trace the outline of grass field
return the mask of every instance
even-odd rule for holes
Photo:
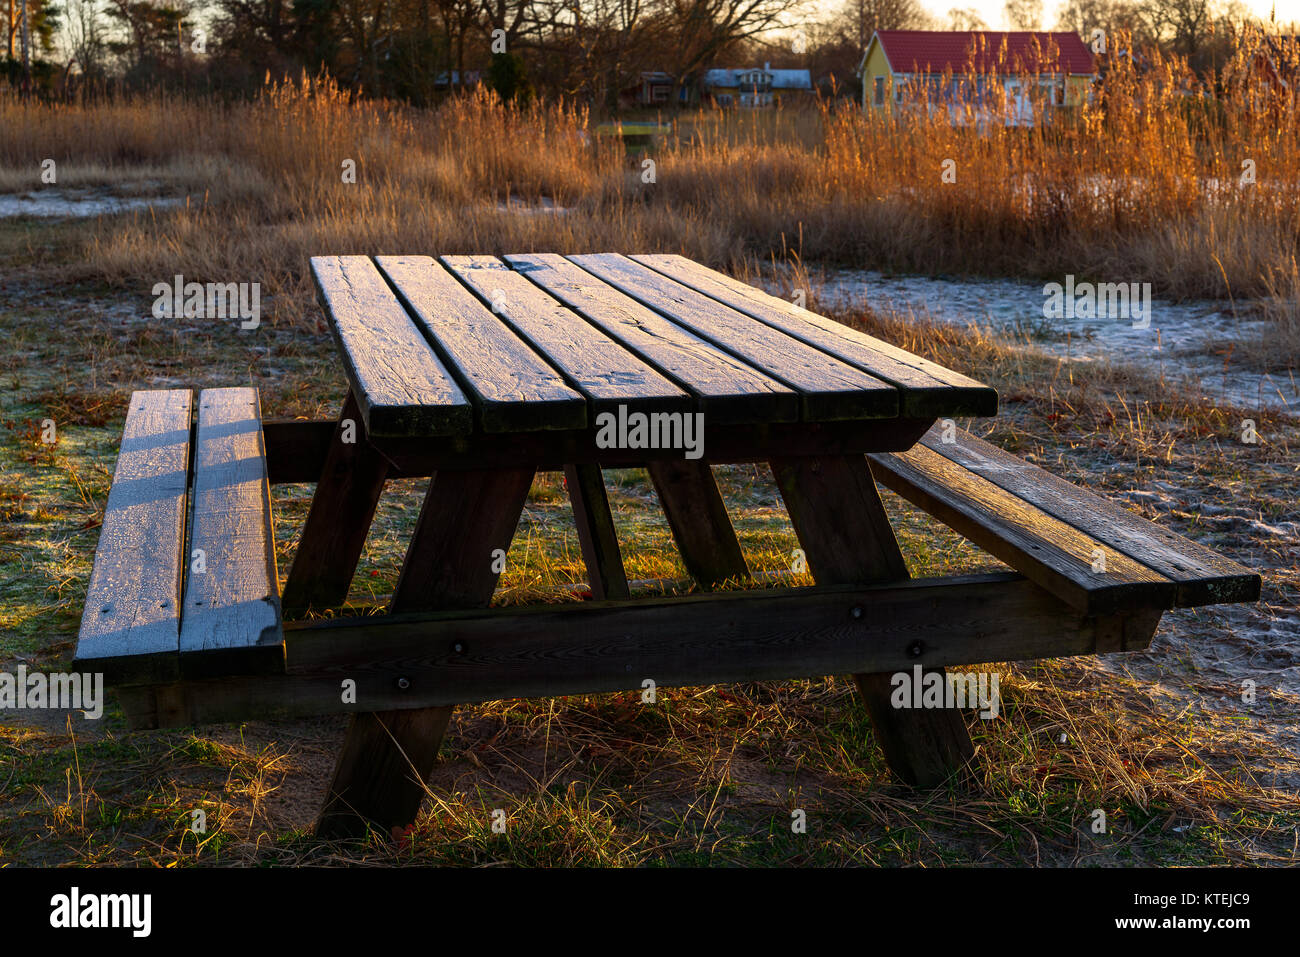
[[[1296,368],[1300,155],[1294,112],[1279,118],[1229,96],[1214,115],[1176,94],[1179,65],[1158,63],[1158,73],[1117,88],[1110,112],[1047,131],[997,131],[986,137],[929,123],[907,128],[845,112],[683,117],[649,155],[628,154],[581,112],[552,106],[519,112],[480,97],[425,111],[347,99],[325,86],[281,87],[250,103],[223,105],[165,98],[43,108],[0,97],[0,194],[53,189],[178,199],[179,205],[88,220],[0,219],[0,668],[65,668],[70,660],[128,397],[133,388],[256,385],[266,416],[336,416],[345,383],[304,271],[314,253],[676,251],[750,278],[775,262],[816,295],[803,267],[841,264],[913,271],[1152,282],[1160,296],[1214,296],[1274,318],[1264,339],[1230,344],[1266,368]],[[1168,613],[1148,653],[1000,666],[1003,714],[969,724],[981,756],[977,775],[930,794],[891,781],[847,677],[662,691],[652,706],[633,693],[489,704],[456,712],[420,822],[397,842],[318,843],[309,832],[346,725],[341,717],[131,734],[114,702],[100,723],[34,711],[0,719],[0,864],[496,863],[602,865],[1066,865],[1296,863],[1300,845],[1299,522],[1296,505],[1300,419],[1286,413],[1218,406],[1149,364],[1080,366],[1049,358],[1028,341],[856,307],[834,317],[997,386],[1003,402],[997,418],[960,425],[1264,573],[1262,603]],[[537,477],[496,600],[575,600],[584,572],[561,476]],[[765,467],[715,470],[751,569],[788,571],[797,541]],[[685,582],[685,572],[644,472],[606,474],[630,579]],[[265,317],[252,335],[221,321],[151,319],[152,285],[180,273],[189,281],[262,282]],[[362,605],[391,592],[425,483],[390,482],[350,597]],[[914,576],[1001,566],[888,492],[885,500]],[[311,485],[274,489],[277,547],[283,576],[310,500]],[[1233,188],[1243,158],[1256,160],[1259,189]],[[44,158],[56,159],[58,184],[39,183]],[[940,182],[943,159],[956,158],[957,183]],[[1260,442],[1241,442],[1242,419],[1255,420]],[[492,810],[508,812],[506,834],[493,833]],[[1259,685],[1255,704],[1241,702],[1242,681]],[[41,442],[43,420],[57,423],[57,443]],[[791,832],[793,811],[806,811],[807,833]],[[196,810],[207,814],[206,835],[189,831]],[[344,160],[356,160],[356,183],[343,181]]]
[[[486,705],[458,711],[430,786],[433,796],[416,829],[395,846],[377,840],[361,847],[317,843],[308,831],[344,728],[343,719],[264,722],[172,732],[128,733],[115,706],[99,723],[26,713],[0,726],[0,862],[206,864],[371,862],[565,864],[1211,864],[1294,861],[1300,813],[1293,738],[1300,701],[1270,670],[1296,649],[1271,627],[1291,619],[1299,590],[1294,539],[1262,539],[1249,524],[1207,526],[1209,508],[1242,505],[1263,524],[1293,517],[1297,421],[1281,416],[1259,418],[1263,444],[1245,447],[1233,439],[1239,411],[1184,404],[1173,386],[1116,368],[1073,379],[1068,368],[981,333],[862,313],[840,317],[1000,386],[1006,412],[977,430],[1075,481],[1112,492],[1177,487],[1183,507],[1145,513],[1266,572],[1263,605],[1170,614],[1150,652],[1113,659],[998,666],[1005,710],[997,721],[970,723],[982,756],[979,778],[937,793],[916,793],[891,782],[847,678],[663,691],[653,707],[632,693]],[[139,317],[109,288],[84,284],[50,292],[10,281],[0,293],[3,405],[0,409],[0,658],[57,669],[70,657],[128,391],[139,385],[257,385],[268,415],[332,415],[344,388],[327,335],[310,329],[277,328],[253,345],[227,324],[167,329]],[[560,475],[543,475],[536,482],[511,551],[497,601],[542,597],[585,578]],[[766,468],[719,468],[720,482],[751,568],[786,570],[796,543]],[[631,578],[681,580],[685,575],[645,474],[627,469],[607,476]],[[389,486],[350,598],[360,604],[391,591],[424,484],[405,480]],[[913,575],[985,569],[998,564],[886,492]],[[276,488],[277,540],[283,574],[309,501],[310,485]],[[49,253],[75,243],[76,228],[31,228],[32,249]],[[1259,679],[1259,703],[1242,707],[1233,682],[1244,674]],[[60,424],[57,445],[41,444],[38,424],[48,416]],[[188,831],[193,810],[204,810],[209,830],[201,839]],[[807,834],[790,832],[795,808],[807,812]],[[510,816],[505,836],[490,828],[497,807]],[[1108,815],[1105,835],[1090,830],[1097,809]]]

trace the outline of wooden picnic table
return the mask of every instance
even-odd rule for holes
[[[184,424],[190,407],[173,392],[135,394],[83,622],[77,657],[112,672],[133,725],[159,726],[274,714],[353,714],[317,830],[324,836],[349,836],[413,821],[454,705],[497,699],[683,685],[852,673],[891,770],[911,784],[938,784],[971,759],[973,746],[959,710],[892,708],[890,675],[904,669],[1145,648],[1165,608],[1258,598],[1258,575],[956,429],[952,419],[995,414],[995,389],[677,255],[527,255],[328,257],[312,259],[312,274],[349,383],[337,421],[262,421],[255,390],[206,390],[199,399],[190,532],[225,563],[215,580],[177,569],[171,523],[186,513]],[[594,602],[487,609],[535,475],[563,469]],[[709,592],[750,573],[710,466],[769,462],[817,588]],[[704,595],[632,600],[600,470],[646,467],[686,567]],[[386,615],[282,621],[307,611],[343,607],[386,480],[431,477]],[[1015,573],[911,581],[877,488],[877,478],[1013,566]],[[269,485],[304,481],[318,483],[281,597],[271,541]],[[160,554],[171,557],[136,597],[122,595],[121,580]]]
[[[864,459],[844,453],[907,449],[940,416],[987,415],[997,409],[994,389],[831,321],[776,305],[758,291],[676,256],[534,256],[336,257],[313,259],[313,274],[351,384],[341,419],[364,422],[364,442],[332,442],[284,593],[284,610],[343,604],[391,461],[424,455],[434,473],[389,611],[406,612],[487,605],[497,581],[492,554],[508,548],[536,471],[563,466],[573,494],[579,534],[596,598],[628,598],[628,589],[599,468],[646,465],[689,573],[705,588],[749,572],[709,466],[722,462],[771,461],[812,569],[845,583],[908,577]],[[412,818],[422,791],[401,763],[409,761],[422,781],[432,767],[451,708],[439,707],[357,715],[347,737],[321,825],[327,833],[348,829],[360,816],[385,822]],[[688,460],[684,448],[600,448],[599,416],[702,415],[703,456]],[[888,676],[860,676],[887,748],[907,760],[931,760],[905,739],[911,731],[957,755],[969,753],[969,737],[949,715],[901,723],[887,706]]]

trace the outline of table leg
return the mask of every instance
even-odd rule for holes
[[[388,472],[388,462],[368,443],[358,405],[353,394],[349,391],[316,488],[282,596],[282,607],[286,613],[304,610],[309,607],[334,607],[345,602]],[[343,442],[346,426],[354,441]]]
[[[858,584],[905,579],[910,577],[865,457],[861,455],[773,460],[771,467],[812,574],[819,584]],[[889,673],[853,675],[890,768],[906,783],[927,787],[939,785],[972,759],[974,751],[962,714],[956,709],[894,709],[890,702],[891,686]]]
[[[708,590],[725,579],[748,577],[749,570],[709,465],[702,461],[672,459],[648,463],[647,467],[687,570],[703,590]]]
[[[565,465],[566,484],[593,598],[598,599],[627,599],[630,594],[600,466],[592,464]]]
[[[493,552],[509,550],[534,474],[534,468],[493,471],[442,472],[432,477],[390,608],[393,613],[484,606],[490,602],[499,574]],[[450,706],[354,714],[316,830],[319,837],[362,837],[370,824],[387,833],[414,822],[451,713]]]

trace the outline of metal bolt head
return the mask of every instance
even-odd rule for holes
[[[410,680],[403,676],[397,678],[396,683],[397,688],[404,691],[410,689]]]
[[[465,650],[465,645],[461,642],[455,642],[452,647],[454,652],[458,654],[463,654]]]
[[[916,658],[921,657],[925,649],[924,643],[918,640],[909,645],[907,652],[909,657]]]
[[[851,610],[851,616],[855,619],[861,619],[864,614],[863,608],[860,606],[854,606]]]

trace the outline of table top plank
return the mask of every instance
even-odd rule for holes
[[[588,423],[586,401],[538,353],[431,256],[379,256],[375,262],[392,283],[396,293],[473,396],[481,429],[490,433],[584,428]]]
[[[900,388],[903,414],[918,418],[940,415],[996,415],[998,398],[996,390],[964,375],[829,318],[794,305],[742,281],[710,269],[681,255],[634,255],[631,259],[757,320],[770,325]]]
[[[713,424],[798,421],[798,395],[793,390],[630,298],[556,253],[505,255],[506,261],[525,277],[623,344],[626,348],[693,393],[701,410]]]
[[[828,421],[896,417],[901,406],[898,388],[773,327],[763,323],[631,259],[618,254],[604,253],[569,256],[574,263],[655,311],[799,391],[805,421]]]
[[[484,255],[440,256],[447,269],[495,308],[498,315],[567,377],[572,384],[588,398],[593,413],[616,410],[621,404],[631,411],[686,411],[693,406],[693,398],[603,331],[574,313],[538,286],[494,256]]]
[[[365,256],[324,256],[311,259],[311,271],[320,302],[328,319],[368,433],[389,436],[416,435],[463,435],[472,432],[472,409],[468,399],[409,316],[372,262]]]

